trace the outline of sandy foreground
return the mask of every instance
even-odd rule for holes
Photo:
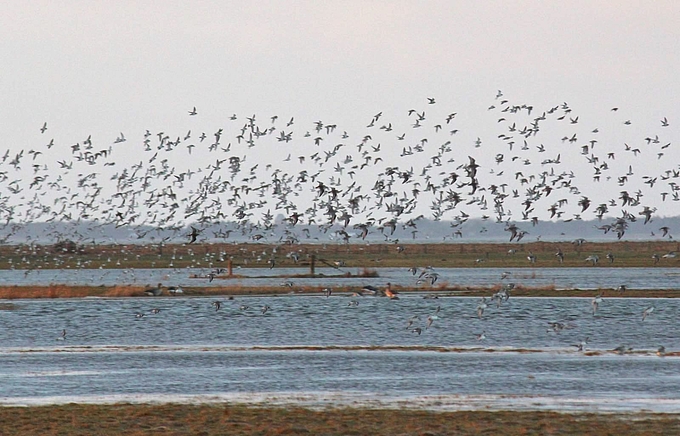
[[[355,408],[334,408],[319,411],[295,407],[258,407],[224,404],[189,405],[185,404],[126,404],[100,405],[69,404],[54,406],[22,407],[0,407],[0,435],[141,435],[152,434],[175,435],[435,435],[618,435],[665,435],[680,434],[680,416],[667,414],[571,414],[552,412],[480,411],[438,412],[407,410],[386,410]]]

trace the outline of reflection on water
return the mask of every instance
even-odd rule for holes
[[[481,318],[476,314],[480,299],[453,297],[427,300],[415,295],[402,295],[399,301],[373,297],[307,296],[212,298],[166,298],[47,300],[15,300],[9,309],[0,311],[0,396],[6,402],[56,401],[60,398],[100,399],[142,396],[164,399],[190,396],[251,399],[263,395],[291,401],[309,394],[311,403],[329,395],[364,403],[412,401],[433,408],[428,399],[439,398],[439,403],[465,409],[459,398],[474,398],[486,405],[508,407],[506,397],[518,398],[515,408],[541,404],[590,410],[608,404],[608,410],[676,410],[680,401],[680,337],[674,327],[680,311],[679,299],[603,299],[594,315],[590,298],[511,298],[498,307],[490,301]],[[655,309],[643,322],[641,313],[652,305]],[[663,358],[655,354],[661,345],[667,350]],[[620,346],[627,350],[624,354],[611,351]],[[593,398],[603,400],[598,406],[591,403]],[[221,304],[218,311],[212,303],[218,299]],[[584,342],[584,352],[576,347]]]

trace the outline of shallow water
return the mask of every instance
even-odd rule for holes
[[[621,411],[650,410],[680,412],[680,358],[673,355],[680,347],[680,339],[675,328],[680,310],[680,299],[604,299],[594,315],[590,298],[512,298],[498,307],[490,303],[480,318],[476,313],[480,299],[455,297],[427,299],[414,295],[402,295],[399,301],[373,297],[321,296],[241,297],[234,299],[169,297],[116,299],[14,300],[0,312],[0,402],[8,404],[36,404],[69,401],[201,401],[220,400],[315,405],[341,404],[438,409],[498,408]],[[633,350],[622,356],[611,350],[622,345]],[[654,353],[661,344],[669,354],[661,358]],[[642,311],[653,305],[655,309],[643,322]],[[550,327],[555,321],[565,325],[558,333]],[[574,345],[588,338],[584,353]],[[217,311],[211,303],[219,300],[222,307]],[[62,328],[66,330],[66,340],[60,340]],[[486,339],[476,339],[484,331]]]
[[[616,268],[584,267],[575,268],[436,268],[439,277],[437,285],[445,282],[450,286],[489,286],[510,282],[528,287],[553,286],[559,289],[582,289],[615,288],[624,283],[629,289],[680,289],[680,270],[676,268]],[[216,279],[211,282],[205,277],[212,269],[185,268],[181,269],[122,269],[4,270],[0,270],[0,285],[45,285],[54,284],[77,285],[155,285],[160,282],[166,285],[213,287],[236,285],[254,287],[283,285],[286,280],[276,276],[307,274],[310,270],[303,268],[250,268],[238,269],[233,272],[244,277],[237,279]],[[407,268],[375,268],[379,278],[336,277],[348,272],[356,276],[360,273],[360,269],[346,268],[338,270],[331,268],[317,268],[316,272],[327,277],[309,278],[295,278],[290,280],[294,286],[354,286],[361,287],[367,284],[382,284],[389,282],[398,286],[418,287],[418,277],[410,273]],[[419,284],[426,290],[429,284]],[[500,278],[503,273],[508,276],[504,279]],[[282,286],[282,292],[288,291]]]

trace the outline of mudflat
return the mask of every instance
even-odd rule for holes
[[[128,404],[98,405],[69,404],[56,406],[18,407],[0,407],[0,434],[17,435],[144,435],[152,434],[179,435],[414,435],[551,435],[661,435],[680,434],[680,416],[672,414],[572,414],[552,412],[480,411],[436,412],[409,410],[378,410],[355,408],[329,409],[318,411],[294,407],[254,407],[224,404],[189,405],[183,404]]]

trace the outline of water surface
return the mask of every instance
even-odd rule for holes
[[[0,401],[9,404],[34,404],[73,401],[223,400],[317,405],[356,404],[453,410],[482,407],[606,411],[680,411],[680,359],[672,354],[680,345],[675,325],[680,309],[680,300],[670,299],[605,298],[594,315],[590,298],[512,298],[498,307],[490,302],[480,318],[477,312],[480,299],[456,297],[425,299],[417,295],[402,295],[400,301],[371,297],[281,296],[277,297],[198,298],[172,297],[110,299],[12,300],[0,313]],[[663,344],[669,354],[661,358],[654,353]],[[643,322],[641,313],[652,305],[655,309]],[[611,350],[620,346],[633,350],[622,355]],[[587,340],[584,352],[575,346]],[[564,326],[556,332],[550,323]]]

